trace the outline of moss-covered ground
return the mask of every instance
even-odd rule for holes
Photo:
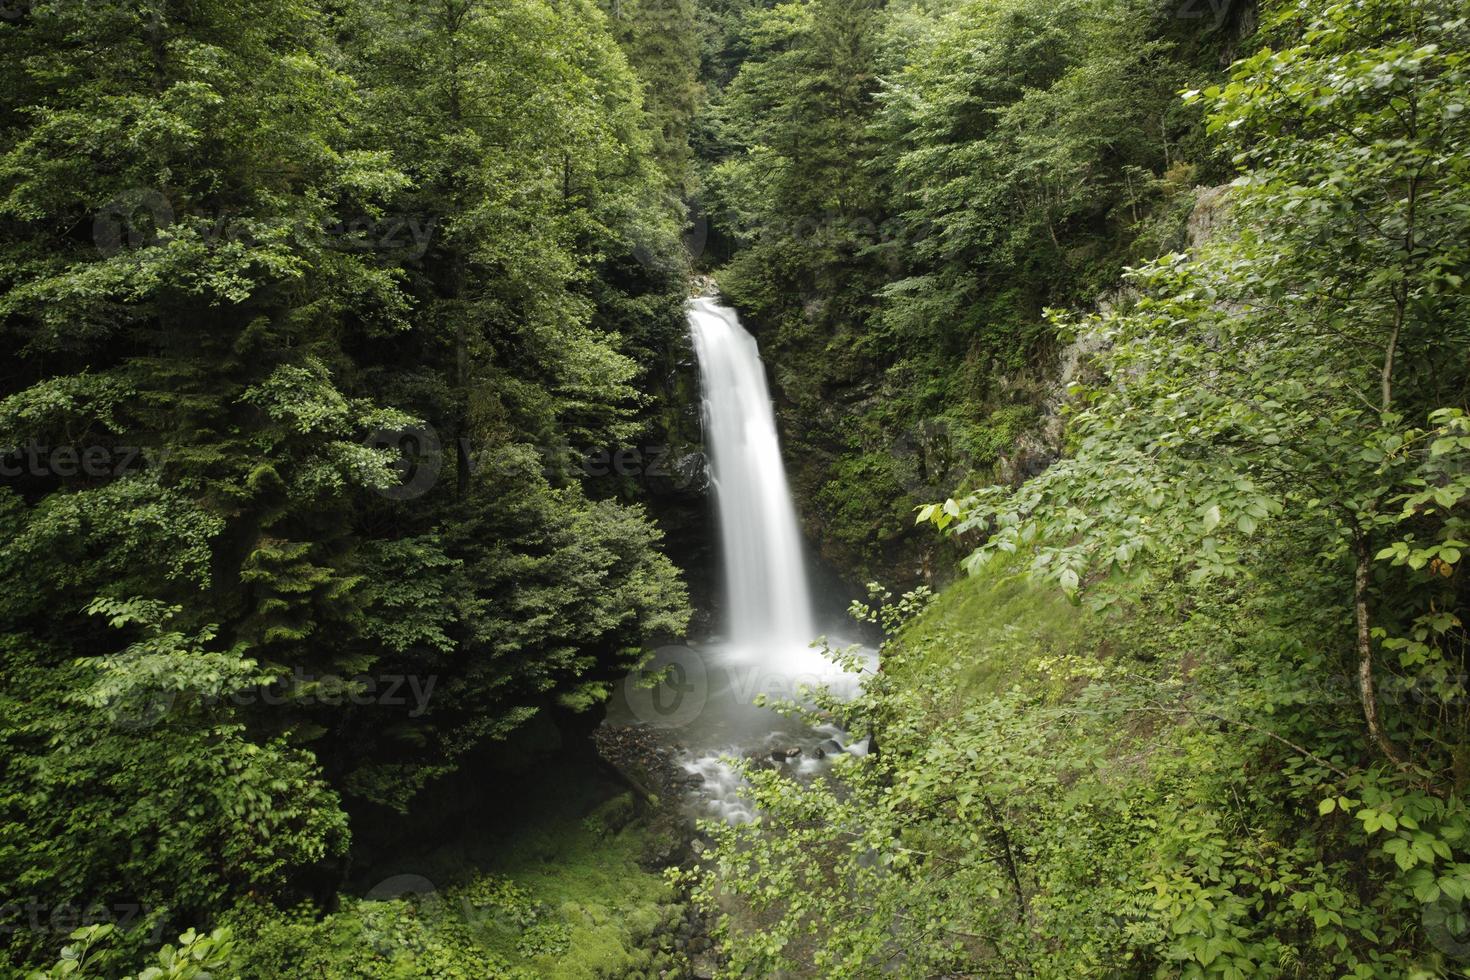
[[[243,906],[232,919],[246,949],[250,977],[493,978],[548,978],[554,980],[659,976],[679,965],[668,939],[685,912],[660,874],[638,863],[650,835],[628,794],[590,766],[560,765],[506,785],[502,813],[485,815],[482,834],[473,832],[473,821],[442,841],[426,841],[418,851],[378,859],[354,895],[339,895],[339,908],[327,915],[308,905],[285,915],[259,906]]]

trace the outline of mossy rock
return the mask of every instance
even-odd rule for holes
[[[633,793],[629,791],[607,800],[597,806],[583,821],[584,828],[596,835],[604,838],[617,834],[635,820],[638,814],[638,807]]]

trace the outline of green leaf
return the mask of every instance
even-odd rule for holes
[[[1060,584],[1065,592],[1070,595],[1075,594],[1080,586],[1079,577],[1077,572],[1071,568],[1067,568],[1062,571],[1059,577]]]
[[[1222,518],[1221,511],[1219,505],[1213,505],[1205,511],[1202,521],[1202,528],[1205,533],[1210,533],[1218,526]]]

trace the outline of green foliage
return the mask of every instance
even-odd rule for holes
[[[805,784],[772,772],[749,774],[765,821],[741,827],[710,826],[716,846],[688,879],[719,925],[732,974],[791,970],[846,976],[963,974],[1065,976],[1129,973],[1191,976],[1338,975],[1395,977],[1444,975],[1462,933],[1453,922],[1468,866],[1460,852],[1469,817],[1460,798],[1407,793],[1382,771],[1359,768],[1356,707],[1347,691],[1321,680],[1351,639],[1323,643],[1343,617],[1324,600],[1325,584],[1269,580],[1212,589],[1167,582],[1119,593],[1105,610],[1073,606],[1020,571],[995,566],[945,592],[884,644],[881,668],[856,701],[835,707],[852,727],[876,732],[879,755],[840,761],[830,781]],[[1291,554],[1293,541],[1263,548],[1261,567],[1269,570]],[[889,627],[904,614],[890,603]]]
[[[1465,534],[1465,372],[1451,352],[1466,349],[1465,228],[1470,225],[1470,197],[1463,188],[1470,157],[1455,120],[1469,88],[1465,22],[1448,5],[1386,2],[1369,7],[1333,6],[1313,15],[1305,43],[1279,53],[1269,49],[1236,65],[1230,85],[1203,95],[1217,101],[1211,129],[1232,134],[1247,172],[1234,188],[1232,228],[1191,259],[1172,255],[1137,274],[1143,296],[1135,307],[1088,323],[1110,341],[1102,385],[1082,395],[1069,458],[1020,490],[991,489],[952,505],[958,533],[985,529],[989,537],[967,562],[973,569],[1001,552],[1035,554],[1035,568],[1075,594],[1089,572],[1182,560],[1196,582],[1240,574],[1255,541],[1284,523],[1300,530],[1305,567],[1340,582],[1339,598],[1356,612],[1360,695],[1373,747],[1398,767],[1452,782],[1465,721],[1459,710],[1464,647],[1454,575]],[[1374,675],[1385,669],[1430,703],[1379,719]],[[1374,664],[1379,645],[1401,653],[1396,664]],[[1303,12],[1287,7],[1282,25]]]
[[[1457,968],[1470,894],[1464,556],[1470,544],[1468,27],[1452,0],[1266,3],[1261,48],[1212,82],[1246,30],[1243,13],[1195,26],[1159,0],[927,3],[920,0],[588,0],[31,2],[0,16],[0,340],[13,355],[0,389],[0,446],[46,450],[0,489],[0,887],[41,909],[136,907],[136,922],[4,930],[6,959],[35,976],[593,977],[683,968],[655,938],[681,911],[637,861],[644,843],[625,797],[532,827],[446,890],[319,909],[302,899],[341,881],[350,837],[344,802],[406,811],[427,784],[550,709],[592,710],[644,646],[685,628],[686,593],[634,485],[596,485],[566,459],[635,439],[666,418],[686,286],[682,194],[711,212],[721,286],[761,333],[793,436],[794,483],[829,554],[850,569],[896,566],[912,546],[905,513],[945,530],[975,578],[941,595],[874,593],[855,613],[890,637],[857,700],[818,706],[879,748],[810,783],[750,772],[761,824],[715,828],[701,867],[673,875],[716,917],[730,975],[1439,976]],[[1064,453],[1035,436],[1050,354],[1074,336],[1101,350],[1073,392]],[[1228,156],[1239,172],[1211,240],[1181,255],[1194,182],[1218,180]],[[1125,261],[1141,263],[1123,300],[1094,317],[1062,312],[1110,291]],[[381,677],[410,679],[423,699],[358,699]],[[155,950],[157,930],[176,920],[222,927]]]
[[[972,580],[953,587],[906,627],[893,630],[859,699],[821,704],[851,730],[873,732],[880,754],[838,762],[830,779],[804,784],[775,772],[749,772],[762,823],[709,829],[716,847],[685,880],[720,922],[731,975],[1074,975],[1434,977],[1463,973],[1467,852],[1464,587],[1467,443],[1467,145],[1462,133],[1470,37],[1461,5],[1437,0],[1376,0],[1370,3],[1273,3],[1262,27],[1271,46],[1234,64],[1228,83],[1185,95],[1242,171],[1228,195],[1228,222],[1190,256],[1169,254],[1134,273],[1137,296],[1094,317],[1055,314],[1056,330],[1095,342],[1094,380],[1074,387],[1064,457],[1030,481],[956,493],[917,512],[967,550]],[[992,109],[964,116],[965,100],[897,107],[919,120],[961,119],[974,136],[903,150],[899,165],[933,165],[912,191],[946,231],[926,246],[925,260],[1014,261],[1043,258],[1049,220],[1086,214],[1109,185],[1093,162],[1086,178],[1046,183],[1095,151],[1081,94],[1106,118],[1124,94],[1148,87],[1149,46],[1115,40],[1150,35],[1142,20],[1092,23],[1073,33],[1040,10],[989,6],[961,17],[953,46],[935,45],[934,88],[1002,89]],[[925,326],[990,312],[982,278],[971,293],[941,290],[944,265],[935,263],[898,312]],[[998,68],[966,73],[989,57],[1022,79],[1008,98]],[[1164,196],[1170,180],[1157,168],[1141,187]],[[1028,38],[1047,42],[1038,56],[1008,57]],[[1060,249],[1051,271],[1066,278],[1074,256]],[[908,19],[908,37],[938,37]],[[985,182],[997,160],[1008,179]]]
[[[1179,247],[1191,180],[1222,172],[1206,148],[1199,111],[1179,103],[1176,90],[1215,71],[1218,43],[1191,36],[1173,7],[1148,0],[1085,0],[1075,3],[882,4],[805,0],[745,10],[736,20],[743,45],[739,70],[706,112],[711,161],[704,188],[720,244],[735,250],[717,274],[722,290],[760,330],[785,398],[796,488],[827,551],[847,569],[891,568],[916,546],[912,535],[890,519],[894,511],[958,486],[1012,479],[1028,466],[1019,440],[1040,407],[1056,334],[1041,312],[1049,304],[1091,301],[1113,285],[1125,259]],[[950,435],[936,467],[910,446],[937,425]]]
[[[117,937],[121,951],[136,952],[153,928],[176,916],[197,920],[244,890],[264,896],[289,895],[294,872],[345,852],[349,834],[337,794],[325,785],[317,761],[282,739],[254,740],[228,710],[232,699],[261,682],[260,671],[238,651],[211,650],[212,629],[191,636],[167,629],[169,612],[148,601],[98,601],[93,607],[120,629],[141,628],[143,637],[116,655],[82,659],[70,665],[50,665],[33,642],[12,633],[4,639],[5,677],[0,744],[8,761],[5,788],[0,800],[6,831],[0,838],[0,872],[16,902],[46,909],[130,908],[135,912]],[[19,963],[45,957],[48,933],[22,928],[10,934],[10,955]]]
[[[577,817],[581,807],[547,804],[560,791],[580,799],[586,787],[547,788],[534,819],[469,855],[456,843],[428,862],[427,872],[453,874],[455,883],[433,891],[424,877],[409,877],[407,893],[375,900],[343,896],[337,909],[325,915],[307,904],[286,912],[258,903],[244,902],[226,916],[241,948],[240,977],[250,980],[305,974],[392,978],[456,976],[516,980],[544,977],[578,980],[673,968],[674,960],[663,933],[684,911],[659,877],[636,862],[649,830],[635,821],[622,821],[616,830],[599,819],[593,828]],[[489,867],[466,873],[466,863],[477,866],[481,857],[490,857]]]
[[[125,902],[204,924],[245,894],[288,903],[341,860],[349,840],[340,793],[399,809],[479,742],[503,737],[552,704],[589,708],[647,641],[683,630],[685,589],[644,509],[548,462],[554,446],[586,451],[640,438],[653,414],[646,371],[681,329],[686,266],[670,184],[681,165],[682,129],[664,117],[693,111],[667,87],[647,100],[607,18],[591,0],[407,5],[380,2],[86,3],[40,0],[0,19],[0,338],[14,356],[0,391],[0,446],[54,450],[60,463],[23,467],[0,488],[0,610],[6,771],[0,877],[5,894],[45,906]],[[62,936],[21,931],[4,938],[10,959],[24,967],[52,960]],[[119,931],[117,968],[137,967],[146,930]],[[363,698],[377,680],[408,693],[407,678],[425,698]],[[394,451],[405,429],[423,436],[417,452]],[[657,63],[671,71],[693,52],[680,49]]]
[[[235,961],[234,945],[228,928],[220,928],[206,935],[191,929],[180,935],[177,946],[170,944],[163,946],[156,954],[157,965],[147,967],[135,975],[129,975],[121,980],[209,980],[221,971],[231,968]],[[62,948],[60,960],[48,970],[31,971],[28,980],[58,980],[69,977],[77,980],[104,975],[98,972],[98,965],[105,961],[105,949],[96,948],[111,941],[117,931],[111,923],[80,927],[70,934],[73,943]]]
[[[654,155],[672,188],[685,192],[691,182],[693,157],[689,139],[692,122],[703,94],[697,75],[700,59],[696,0],[612,0],[609,12],[618,40],[643,84],[645,116]]]
[[[258,906],[242,906],[228,915],[234,931],[239,935],[243,951],[241,976],[248,978],[314,973],[404,980],[408,978],[457,976],[517,980],[531,976],[488,948],[485,938],[503,922],[534,922],[537,913],[527,905],[523,893],[510,884],[488,878],[462,890],[418,893],[380,901],[345,899],[338,910],[320,919],[309,906],[285,912]]]
[[[953,351],[967,335],[985,330],[986,296],[1022,282],[1020,317],[1035,312],[1024,305],[1041,298],[1068,299],[1067,286],[1097,289],[1077,267],[1110,244],[1119,231],[1107,223],[1113,216],[1136,223],[1149,206],[1150,184],[1168,162],[1166,112],[1184,67],[1171,59],[1148,15],[1152,4],[1080,3],[1037,8],[1033,5],[975,5],[949,15],[934,41],[919,48],[885,96],[890,146],[905,224],[926,231],[915,247],[916,272],[887,286],[889,327],[905,338],[929,337],[931,344]],[[1019,338],[1002,331],[992,342],[1013,345]]]

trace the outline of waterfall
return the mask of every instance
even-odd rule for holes
[[[762,697],[814,706],[813,690],[821,686],[839,699],[851,699],[876,666],[876,653],[833,636],[831,646],[855,657],[838,662],[822,644],[814,648],[815,626],[797,521],[780,452],[770,394],[756,343],[730,308],[704,298],[690,301],[687,317],[700,371],[705,441],[722,545],[727,597],[727,638],[663,647],[625,679],[609,705],[606,724],[612,732],[633,730],[640,741],[653,731],[698,789],[687,790],[692,815],[740,824],[758,819],[742,768],[730,760],[743,756],[764,767],[776,766],[799,780],[818,778],[836,759],[867,754],[869,739],[855,738],[834,723],[784,714],[761,702]],[[663,678],[650,688],[649,677]]]
[[[700,369],[706,444],[722,539],[730,634],[734,645],[764,654],[775,649],[807,646],[815,634],[797,521],[780,453],[772,405],[763,367],[754,338],[742,327],[734,311],[705,297],[690,302],[688,318]]]

